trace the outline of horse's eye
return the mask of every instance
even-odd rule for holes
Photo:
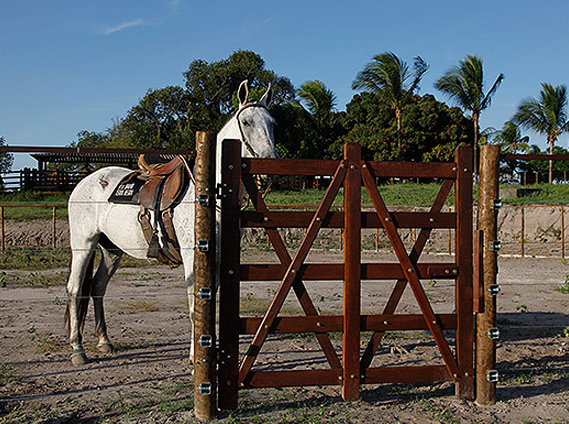
[[[250,124],[251,124],[249,120],[245,119],[244,118],[242,122],[244,126],[250,126]]]

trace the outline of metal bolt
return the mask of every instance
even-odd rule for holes
[[[352,169],[355,169],[355,167],[356,166],[352,165],[351,164],[350,169],[354,170]]]
[[[321,327],[324,325],[320,322],[317,322],[316,325],[317,327]]]
[[[265,216],[264,219],[265,222],[268,222],[269,221],[269,217]]]
[[[470,373],[469,372],[465,372],[465,377],[469,377],[470,375]]]
[[[230,270],[228,271],[229,275],[233,275],[234,273],[234,271],[232,270]]]
[[[229,379],[226,383],[229,387],[232,383]]]
[[[389,325],[389,322],[387,321],[383,321],[384,326],[385,325]]]
[[[408,272],[412,273],[414,271],[413,268],[408,268]]]
[[[386,222],[389,222],[390,220],[389,216],[388,218],[387,216],[385,219]]]
[[[244,163],[242,163],[242,168],[246,168],[248,166]]]
[[[340,166],[341,168],[345,168],[345,164],[343,163],[341,163]]]
[[[362,166],[365,170],[367,168],[367,164],[363,164]]]
[[[433,223],[435,221],[434,218],[429,218],[429,222]]]
[[[438,323],[436,322],[438,321],[434,320],[431,322],[435,325]]]
[[[457,171],[457,169],[458,168],[454,167],[453,166],[452,171]]]
[[[233,170],[234,168],[234,167],[231,163],[229,166],[228,164],[228,169]]]
[[[291,273],[295,274],[297,272],[295,271],[297,270],[293,269],[292,268]]]
[[[316,221],[321,221],[321,219],[322,218],[318,217],[317,216]]]

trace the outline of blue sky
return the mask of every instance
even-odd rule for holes
[[[148,89],[183,84],[182,74],[193,60],[217,61],[240,49],[252,50],[262,56],[268,68],[290,79],[296,87],[308,80],[320,79],[338,95],[338,109],[342,110],[354,94],[351,84],[358,71],[376,54],[390,50],[411,64],[413,56],[420,55],[431,65],[421,85],[421,94],[431,93],[441,100],[446,99],[433,88],[433,82],[467,54],[476,54],[484,60],[486,83],[489,87],[501,71],[506,77],[491,106],[482,115],[481,126],[500,128],[513,114],[523,97],[538,95],[541,83],[569,84],[567,44],[569,40],[569,2],[549,0],[539,1],[408,1],[358,0],[346,1],[288,0],[274,1],[114,0],[81,1],[3,0],[0,6],[0,133],[10,145],[30,145],[63,146],[74,140],[79,130],[104,131],[136,104]],[[35,161],[18,156],[15,167],[35,165]],[[545,148],[545,141],[533,134],[530,141]],[[567,147],[567,136],[563,136],[558,145]]]

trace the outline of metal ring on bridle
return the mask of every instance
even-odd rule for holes
[[[259,107],[267,109],[264,105],[256,102],[252,102],[244,105],[245,106],[241,107],[236,116],[236,118],[241,137],[242,142],[253,157],[260,157],[255,151],[251,145],[245,138],[244,131],[243,133],[242,125],[239,119],[240,114],[246,109],[253,107]]]

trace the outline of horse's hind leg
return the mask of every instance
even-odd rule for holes
[[[82,343],[82,337],[81,333],[84,322],[87,309],[90,289],[90,282],[85,280],[90,280],[92,276],[92,264],[95,244],[87,243],[84,247],[73,249],[70,274],[67,286],[68,304],[66,314],[66,320],[68,321],[69,337],[69,341],[72,348],[72,361],[74,365],[83,365],[88,361]]]
[[[103,298],[109,281],[117,269],[123,252],[111,243],[102,235],[99,245],[101,249],[102,256],[100,264],[93,278],[93,284],[91,294],[93,300],[95,316],[95,335],[98,339],[97,347],[101,352],[110,353],[113,351],[113,347],[108,336],[105,319],[104,312]]]

